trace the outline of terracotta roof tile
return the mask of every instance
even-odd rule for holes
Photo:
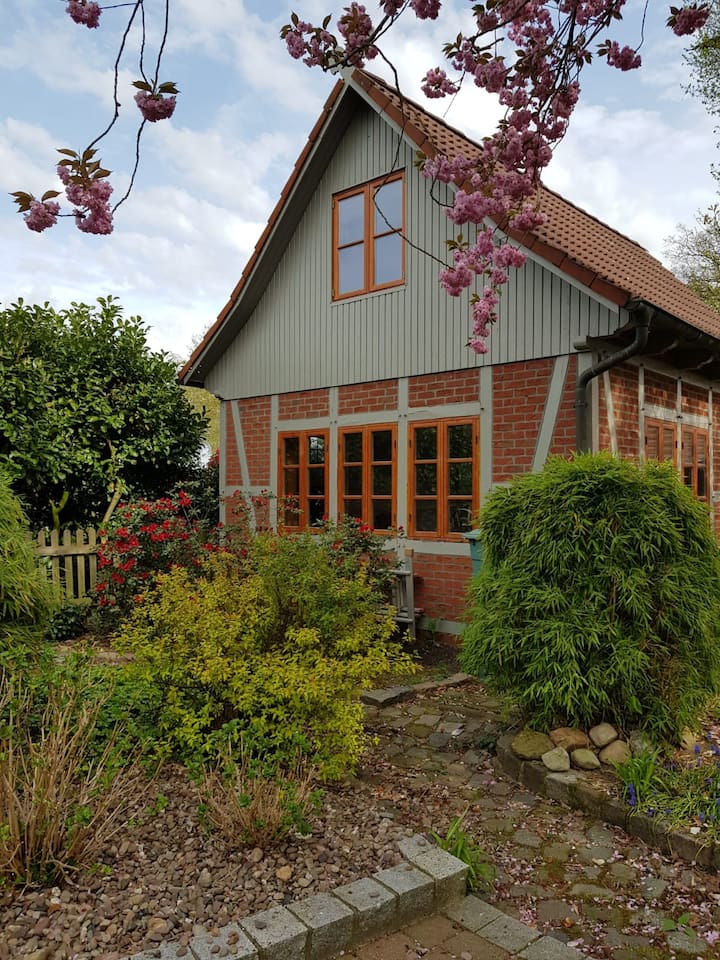
[[[640,245],[546,187],[540,187],[539,206],[547,215],[546,223],[531,235],[509,231],[513,238],[596,292],[619,304],[638,298],[646,300],[662,310],[715,337],[720,337],[720,315],[693,294],[691,290]],[[378,103],[378,91],[388,99],[390,105],[385,111],[396,124],[402,125],[405,133],[425,155],[432,155],[427,140],[438,151],[449,156],[460,154],[470,156],[479,146],[460,132],[398,93],[384,81],[364,71],[355,70],[351,79]]]

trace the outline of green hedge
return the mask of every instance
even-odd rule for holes
[[[491,687],[511,695],[522,707],[531,723],[547,727],[560,722],[586,726],[605,719],[626,728],[641,727],[658,738],[673,738],[684,725],[693,726],[709,698],[718,691],[720,679],[720,556],[706,509],[680,481],[671,465],[652,462],[640,467],[607,454],[587,454],[569,461],[554,457],[540,473],[524,475],[491,494],[481,516],[485,565],[471,586],[471,622],[465,634],[462,661],[468,672],[486,676]]]

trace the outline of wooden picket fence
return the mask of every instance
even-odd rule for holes
[[[60,591],[66,600],[78,600],[94,593],[97,579],[97,551],[98,547],[97,532],[93,527],[85,530],[64,530],[61,535],[58,531],[41,531],[36,537],[36,553],[41,560],[40,565],[46,572],[48,577]]]

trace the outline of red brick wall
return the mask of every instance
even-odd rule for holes
[[[466,604],[466,593],[472,570],[468,547],[467,557],[453,556],[440,556],[415,552],[413,559],[413,569],[415,577],[415,606],[421,608],[428,617],[456,621],[462,620]]]
[[[676,403],[677,380],[646,370],[644,376],[644,396],[645,404],[656,405],[671,411],[675,411]]]
[[[565,456],[573,453],[576,449],[576,431],[574,402],[575,398],[575,388],[577,372],[577,358],[571,357],[569,362],[559,409],[551,442],[550,453]]]
[[[368,411],[397,410],[398,396],[398,380],[384,380],[380,381],[343,386],[339,387],[339,414],[342,415]]]
[[[270,482],[271,432],[271,400],[268,396],[240,400],[241,423],[249,474],[249,485],[254,486],[268,486]]]
[[[279,420],[310,418],[329,416],[329,389],[324,389],[300,391],[279,395]]]
[[[222,414],[225,418],[225,472],[224,483],[229,486],[240,486],[243,482],[240,466],[232,413],[232,408],[236,401],[222,401]]]
[[[682,413],[689,413],[707,417],[708,407],[708,390],[683,382],[682,387],[682,401],[681,405]]]
[[[467,402],[477,402],[479,397],[479,374],[477,369],[473,369],[418,376],[409,378],[409,407],[415,407],[448,403]]]
[[[534,361],[506,364],[493,367],[493,482],[505,481],[516,474],[531,469],[554,363],[553,358]]]

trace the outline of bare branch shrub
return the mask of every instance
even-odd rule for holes
[[[42,714],[34,715],[32,695],[3,676],[0,680],[0,712],[6,719],[0,732],[0,876],[14,882],[46,882],[59,878],[64,879],[96,861],[103,846],[126,825],[129,805],[148,784],[142,772],[135,763],[118,766],[113,735],[98,753],[92,749],[93,732],[103,700],[89,697],[83,686],[51,686]]]

